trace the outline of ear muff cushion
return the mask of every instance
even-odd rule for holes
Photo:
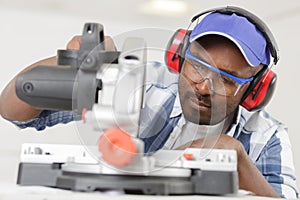
[[[275,90],[276,83],[277,79],[277,75],[271,70],[267,68],[267,71],[265,72],[263,77],[259,79],[259,80],[252,89],[248,92],[248,94],[244,100],[241,105],[250,111],[253,111],[261,109],[266,105],[268,104],[272,97]]]
[[[181,56],[182,48],[184,43],[184,39],[187,32],[187,30],[182,29],[178,29],[173,35],[170,40],[166,48],[165,59],[166,64],[171,72],[175,72],[176,73],[180,72],[180,66],[182,61]]]

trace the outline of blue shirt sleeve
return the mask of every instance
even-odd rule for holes
[[[60,123],[66,124],[72,121],[79,120],[81,119],[81,116],[77,114],[72,111],[55,111],[45,110],[41,112],[39,116],[31,120],[23,122],[21,121],[10,121],[14,124],[20,128],[24,129],[25,128],[31,127],[34,128],[39,131],[42,130],[44,130],[47,126],[50,127]]]

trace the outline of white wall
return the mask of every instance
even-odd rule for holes
[[[96,18],[80,17],[47,12],[31,11],[28,10],[0,7],[0,48],[1,56],[0,63],[1,67],[0,76],[0,90],[2,90],[8,81],[18,72],[24,67],[40,59],[51,55],[55,55],[57,49],[64,48],[67,42],[73,35],[81,33],[83,24],[90,20],[99,22],[105,24],[106,32],[111,35],[115,35],[125,31],[137,28],[141,28],[144,24],[124,23],[119,23],[118,20],[110,20],[104,17],[100,19]],[[300,16],[298,11],[294,13],[283,13],[267,16],[266,20],[271,28],[279,44],[280,48],[281,59],[278,65],[274,70],[278,73],[279,78],[278,85],[275,96],[270,104],[267,108],[276,118],[282,121],[289,126],[289,133],[294,153],[294,159],[298,177],[300,177],[300,160],[298,154],[300,151],[300,146],[297,142],[300,140],[298,116],[300,112],[298,105],[300,101],[299,77],[300,71],[299,61],[300,51],[299,45],[300,25]],[[79,144],[80,142],[76,132],[76,126],[72,123],[65,125],[59,125],[41,132],[37,132],[33,129],[19,130],[10,123],[1,118],[0,121],[0,134],[2,139],[0,141],[0,181],[4,181],[15,182],[16,178],[18,159],[21,144],[25,142],[56,143]],[[173,24],[165,28],[176,28]],[[178,26],[183,25],[181,20]],[[262,15],[263,11],[259,9]]]

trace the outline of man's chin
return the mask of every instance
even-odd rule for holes
[[[210,117],[196,116],[189,114],[184,114],[185,119],[190,122],[200,125],[215,125],[219,123],[225,119],[225,117],[221,119],[220,118],[216,119],[213,119],[209,116]]]
[[[201,125],[210,125],[211,123],[210,117],[208,120],[208,118],[204,118],[199,116],[188,114],[184,114],[185,119],[190,122]]]
[[[219,112],[216,110],[209,108],[211,109],[202,109],[202,110],[195,106],[193,108],[190,103],[186,103],[183,107],[183,112],[185,119],[193,123],[201,125],[215,125],[219,123],[225,119],[226,117],[226,113]],[[217,106],[213,107],[211,108],[217,108],[215,107]]]

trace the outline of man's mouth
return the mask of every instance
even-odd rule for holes
[[[195,97],[190,97],[190,99],[189,99],[191,103],[192,107],[193,107],[199,110],[209,110],[211,108],[211,104],[207,103],[206,103],[203,101],[202,101]]]

